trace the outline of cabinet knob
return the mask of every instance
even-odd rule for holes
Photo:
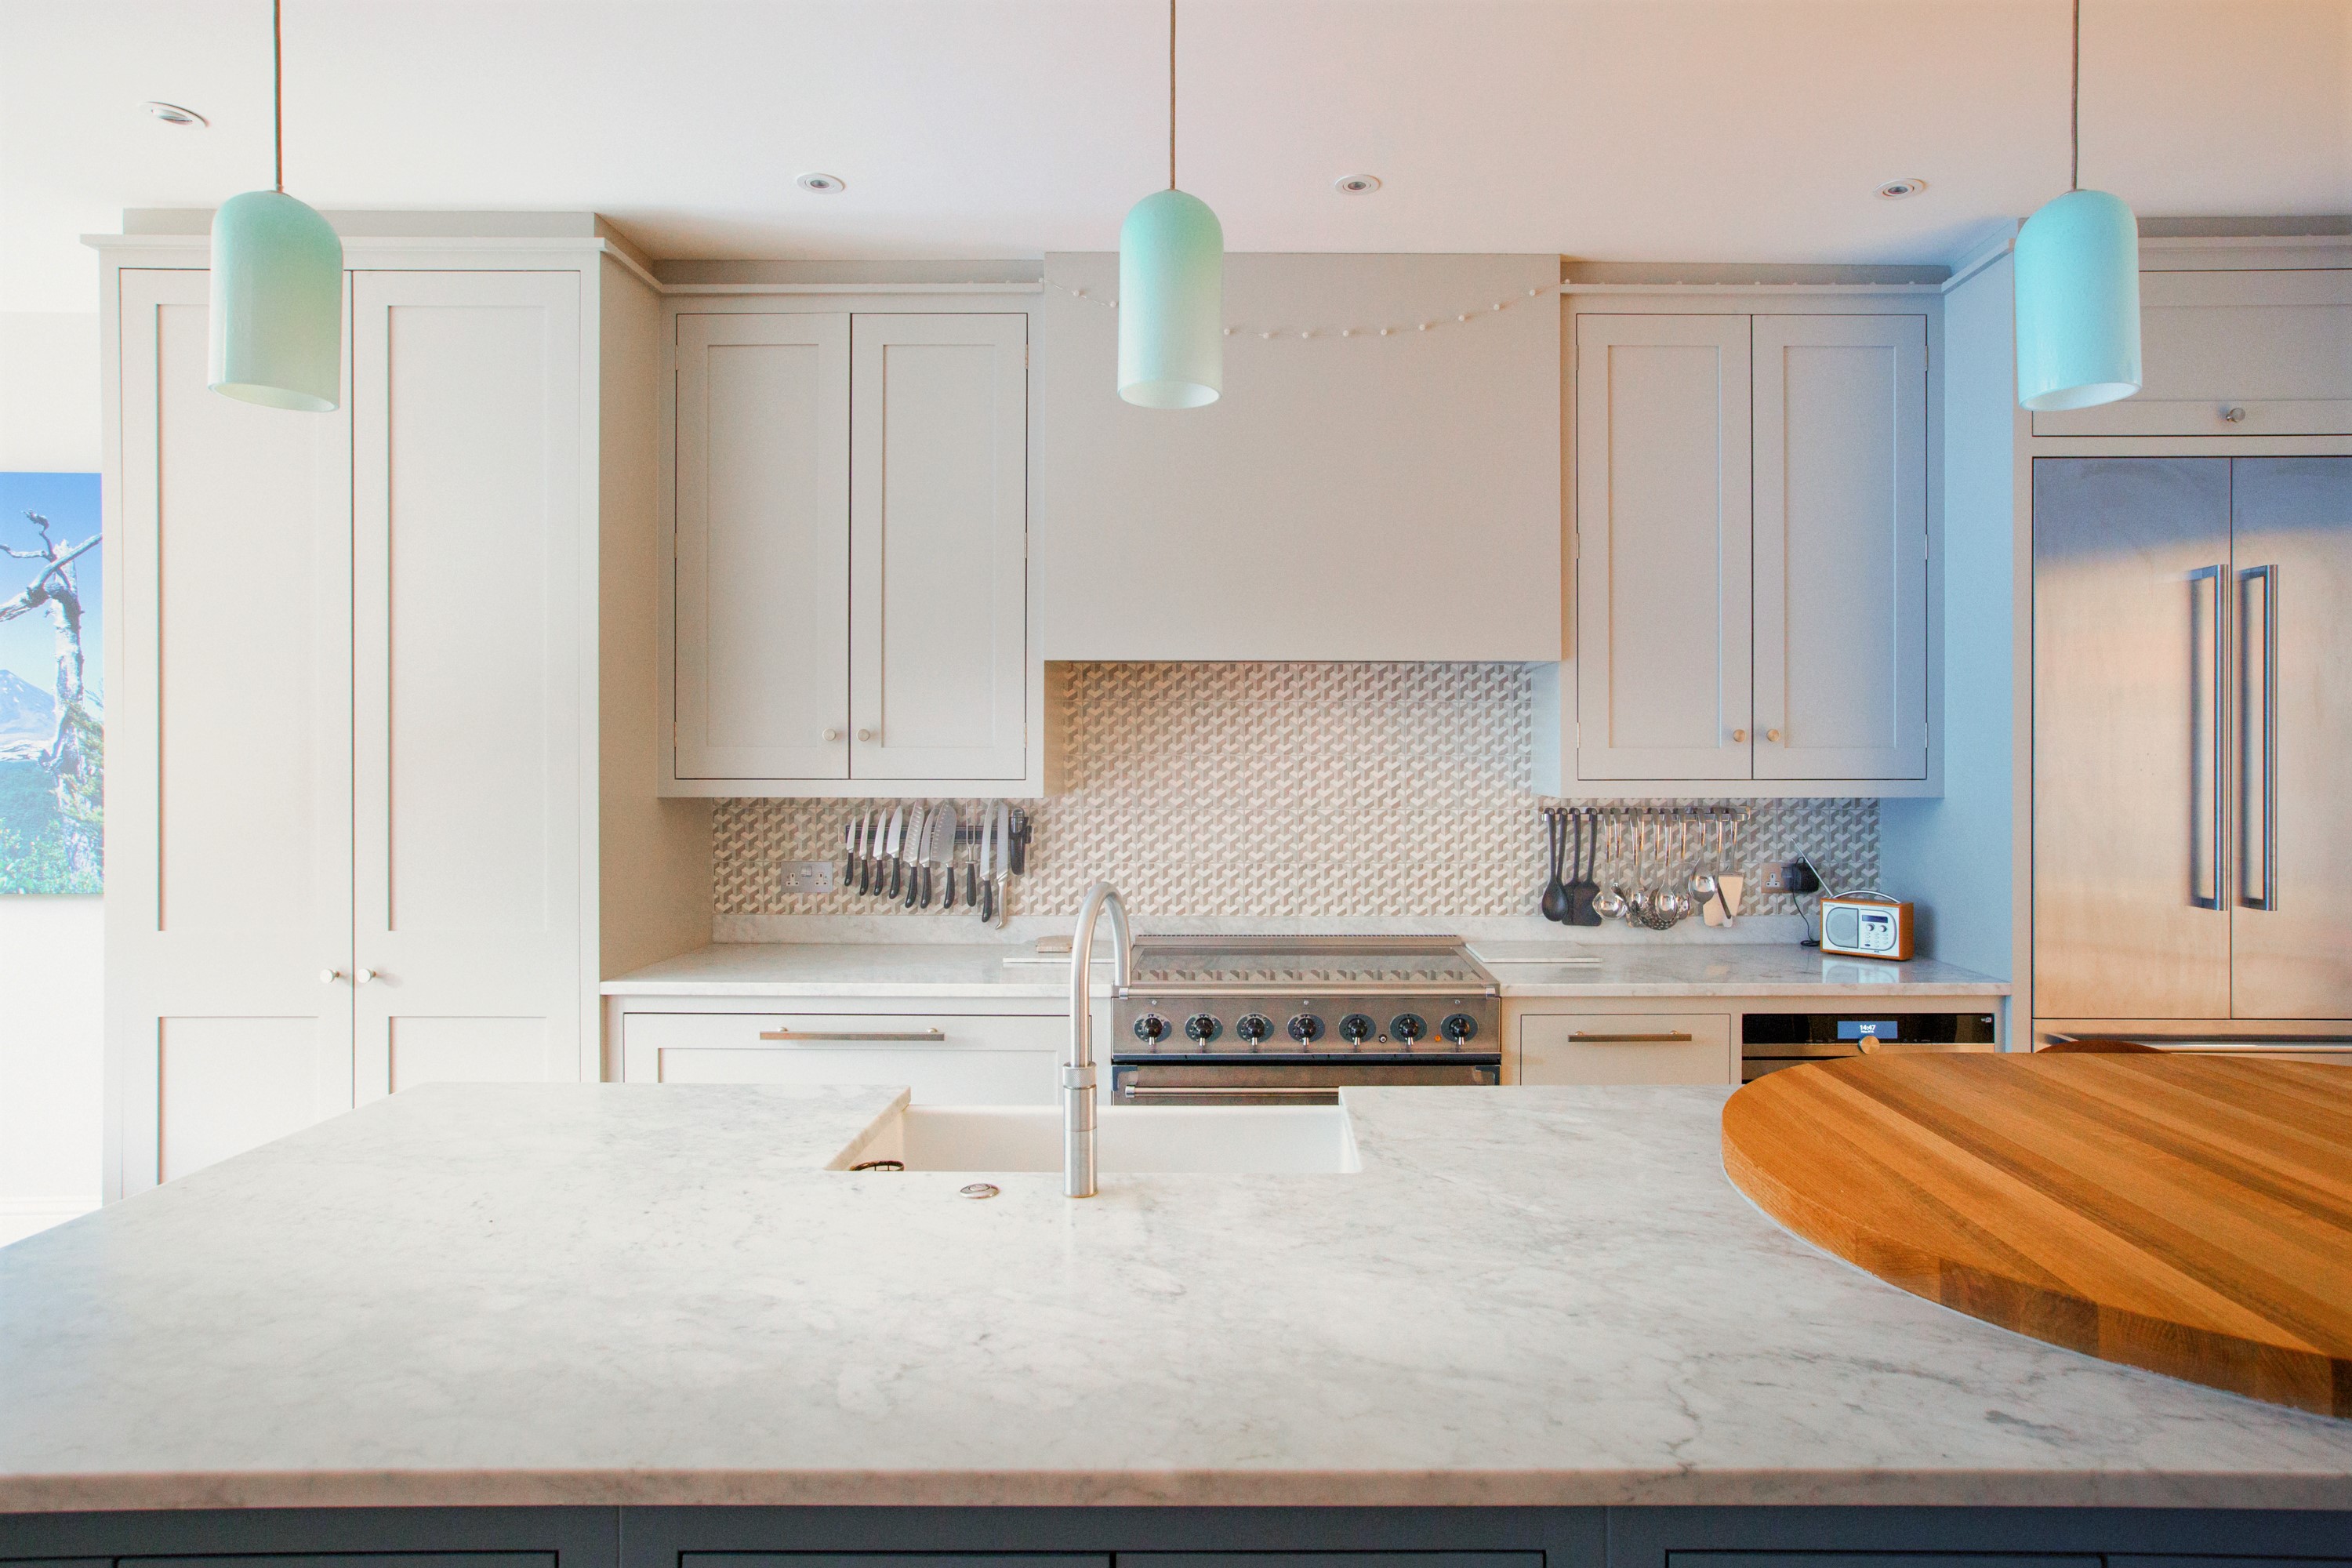
[[[331,984],[342,978],[342,971],[330,968],[320,970],[319,975],[320,983],[323,984]]]
[[[1767,742],[1777,742],[1781,739],[1781,731],[1777,729],[1770,729],[1766,731]]]
[[[362,985],[369,984],[377,977],[377,972],[367,968],[361,968],[356,971],[354,977],[356,984]]]
[[[1731,740],[1735,742],[1745,742],[1748,738],[1748,732],[1743,729],[1735,729],[1731,733]]]
[[[2247,409],[2239,405],[2227,405],[2221,410],[2220,416],[2223,421],[2234,424],[2243,422],[2247,416]]]
[[[838,742],[841,738],[841,731],[835,728],[828,727],[821,732],[824,742],[831,743]]]
[[[856,739],[862,742],[871,742],[874,738],[874,731],[866,728],[861,728],[856,731]]]

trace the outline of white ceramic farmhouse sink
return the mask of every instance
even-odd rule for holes
[[[1097,1169],[1103,1173],[1343,1173],[1360,1170],[1349,1115],[1341,1105],[1205,1107],[1103,1107],[1098,1112]],[[837,1171],[877,1160],[902,1161],[907,1170],[964,1173],[1059,1172],[1062,1162],[1061,1113],[1058,1106],[974,1107],[909,1105],[833,1163]]]

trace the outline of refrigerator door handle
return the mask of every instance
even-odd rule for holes
[[[2194,672],[2190,701],[2190,837],[2189,903],[2195,908],[2224,910],[2222,792],[2224,784],[2223,679],[2226,653],[2223,632],[2225,565],[2211,565],[2189,573],[2191,662],[2202,666]],[[2200,584],[2210,590],[2204,636],[2199,635]],[[2210,752],[2210,771],[2203,767]]]
[[[2248,909],[2276,910],[2275,718],[2277,655],[2277,564],[2242,570],[2238,574],[2241,683],[2247,687],[2241,699],[2239,787],[2240,796],[2239,904]],[[2255,619],[2253,605],[2259,601],[2260,619]]]

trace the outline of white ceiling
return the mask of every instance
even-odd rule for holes
[[[1944,262],[2066,184],[2068,0],[1181,0],[1181,182],[1219,211],[1233,250],[1554,251],[1601,259]],[[596,209],[661,258],[1013,257],[1111,247],[1125,206],[1165,180],[1165,6],[1157,0],[287,0],[289,188],[319,206]],[[0,310],[89,310],[95,271],[74,235],[115,227],[125,205],[201,206],[269,181],[268,0],[0,0]],[[2085,0],[2083,178],[2155,215],[2293,215],[2352,212],[2352,0]],[[173,130],[141,112],[149,98],[189,104],[212,119],[207,131]],[[1930,189],[1899,204],[1871,195],[1891,177],[1922,176]],[[811,169],[845,177],[846,194],[814,196],[792,183]],[[1335,195],[1332,179],[1363,171],[1387,183],[1369,197]]]

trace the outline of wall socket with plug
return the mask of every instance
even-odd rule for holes
[[[1799,895],[1816,893],[1821,890],[1821,880],[1807,859],[1800,858],[1771,866],[1765,871],[1762,890],[1769,892],[1788,892]]]
[[[816,860],[791,860],[781,862],[780,891],[785,894],[810,894],[830,892],[835,889],[837,879],[837,868],[831,859]]]

